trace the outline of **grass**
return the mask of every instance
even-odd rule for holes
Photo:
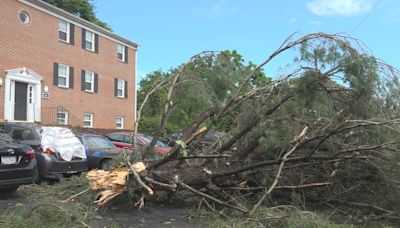
[[[105,220],[98,215],[93,204],[95,193],[91,191],[75,198],[67,202],[61,202],[75,194],[87,189],[89,185],[85,178],[83,177],[73,177],[69,179],[62,179],[59,183],[53,184],[44,183],[38,186],[31,185],[27,186],[22,186],[20,190],[26,195],[29,202],[23,203],[26,205],[17,205],[4,211],[0,216],[0,227],[20,228],[63,227],[84,227],[87,225],[92,225],[97,223],[107,227],[118,227],[114,222]]]
[[[354,221],[342,217],[341,221],[339,222],[332,221],[331,214],[319,212],[303,211],[289,205],[281,206],[269,208],[265,207],[260,207],[258,211],[254,215],[250,217],[231,211],[223,211],[224,217],[215,212],[210,212],[200,211],[196,216],[204,217],[203,221],[208,221],[208,227],[215,228],[227,228],[233,227],[237,228],[276,227],[311,228],[338,228],[373,227],[391,227],[386,224],[376,223],[364,223],[359,225],[352,223]]]
[[[23,228],[60,227],[70,228],[75,227],[85,227],[85,224],[95,227],[122,227],[110,218],[103,218],[96,209],[96,205],[93,204],[97,192],[91,190],[67,202],[61,202],[76,194],[88,189],[89,184],[84,175],[79,177],[75,176],[68,179],[63,179],[59,182],[54,184],[44,183],[38,186],[32,185],[21,187],[20,191],[27,196],[27,202],[19,203],[0,212],[0,227]],[[222,216],[215,211],[212,212],[201,210],[194,217],[200,217],[208,227],[235,227],[239,228],[256,227],[284,227],[307,228],[320,227],[325,228],[338,227],[342,228],[363,227],[390,227],[388,223],[383,224],[378,221],[372,221],[364,215],[359,215],[353,210],[349,211],[343,209],[335,211],[323,211],[315,212],[305,211],[290,205],[282,205],[284,206],[267,207],[263,206],[258,209],[256,214],[250,217],[234,211],[229,211],[225,209],[221,212],[226,216]],[[178,208],[180,204],[184,208],[189,208],[198,205],[197,198],[190,200],[189,196],[182,193],[173,196],[170,200],[166,194],[158,194],[146,203],[154,203],[156,207],[162,201],[170,201],[165,203]],[[118,197],[107,206],[118,208],[131,205],[137,201],[137,194],[127,192]],[[394,228],[397,225],[392,224]],[[354,217],[347,217],[350,215]]]
[[[223,219],[222,217],[218,217],[210,219],[209,227],[235,227],[239,228],[258,227],[282,227],[305,228],[331,228],[335,227],[344,228],[351,228],[356,226],[349,224],[336,224],[330,221],[324,217],[310,212],[306,213],[294,215],[287,215],[283,217],[265,217],[267,218],[259,217],[236,217],[228,219]]]

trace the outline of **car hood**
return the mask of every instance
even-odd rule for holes
[[[155,147],[154,150],[157,154],[164,155],[168,154],[171,150],[173,148],[171,147]]]

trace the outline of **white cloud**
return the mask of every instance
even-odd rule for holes
[[[372,9],[372,5],[370,0],[312,0],[307,3],[307,8],[314,14],[321,16],[332,16],[336,15],[343,16],[352,16],[368,12]]]
[[[194,12],[206,17],[210,17],[211,18],[219,16],[227,16],[235,14],[238,12],[238,7],[235,5],[229,5],[227,1],[228,0],[217,0],[215,4],[211,6],[207,7],[198,7],[192,10],[194,11]]]

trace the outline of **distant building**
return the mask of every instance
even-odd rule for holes
[[[18,121],[39,122],[43,124],[62,124],[95,128],[108,128],[129,129],[133,128],[136,114],[136,54],[138,45],[81,18],[39,0],[0,0],[0,121]]]

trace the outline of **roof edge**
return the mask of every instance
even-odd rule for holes
[[[51,12],[62,17],[64,17],[72,21],[94,30],[106,36],[106,37],[110,37],[120,42],[130,46],[135,49],[136,49],[140,46],[138,44],[134,42],[120,36],[101,27],[93,23],[79,17],[64,10],[47,3],[40,0],[19,0],[19,2],[21,2],[25,4],[38,7]]]

